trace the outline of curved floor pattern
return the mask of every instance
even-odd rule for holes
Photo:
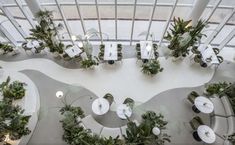
[[[65,144],[61,138],[63,131],[59,122],[61,117],[56,106],[62,106],[62,104],[55,96],[55,91],[61,90],[65,92],[69,91],[67,95],[68,102],[72,102],[77,99],[79,99],[73,104],[81,106],[84,109],[86,114],[92,114],[91,107],[92,100],[98,97],[93,93],[86,89],[76,85],[70,86],[52,79],[45,75],[37,71],[26,70],[22,71],[33,80],[38,87],[41,98],[41,105],[42,103],[40,119],[37,127],[34,134],[29,143],[29,145],[33,144],[32,145],[40,143],[49,144],[53,143],[58,144]],[[172,142],[175,144],[179,144],[183,145],[190,144],[201,144],[194,141],[191,135],[191,130],[187,122],[195,115],[191,109],[191,105],[187,101],[185,98],[190,91],[195,90],[199,92],[203,91],[203,86],[198,87],[188,88],[180,88],[168,90],[156,95],[150,100],[139,106],[135,107],[133,118],[139,120],[141,114],[147,110],[152,110],[159,113],[162,113],[169,122],[167,131],[172,137]],[[234,80],[234,78],[231,78],[231,74],[235,73],[235,64],[227,64],[225,63],[218,69],[211,81],[225,80],[224,81]],[[110,127],[117,127],[121,126],[126,123],[117,118],[115,112],[110,111],[109,113],[101,117],[94,116],[96,120],[105,126]],[[210,125],[209,116],[204,114],[200,114],[206,124]],[[221,71],[225,70],[226,72]]]
[[[141,73],[135,59],[127,59],[122,61],[124,61],[122,65],[112,66],[101,65],[94,70],[73,70],[62,68],[49,60],[41,59],[35,59],[16,62],[6,62],[0,61],[3,68],[7,70],[22,71],[30,77],[40,89],[39,90],[41,98],[41,104],[43,104],[41,108],[40,119],[36,129],[29,143],[33,145],[36,144],[65,144],[61,138],[63,132],[59,121],[61,117],[58,112],[58,105],[62,105],[60,101],[55,97],[55,91],[60,90],[66,91],[69,85],[60,85],[64,82],[70,84],[81,84],[89,90],[84,89],[85,93],[80,92],[79,96],[83,96],[75,103],[83,107],[91,106],[92,99],[96,99],[96,95],[101,97],[108,92],[114,94],[117,104],[121,103],[127,96],[131,97],[140,102],[145,102],[145,109],[152,109],[157,112],[162,112],[166,117],[166,119],[172,120],[176,119],[175,123],[169,122],[169,128],[170,134],[182,134],[178,137],[183,137],[184,134],[190,134],[182,129],[186,125],[181,123],[189,120],[177,120],[177,117],[182,118],[180,110],[185,109],[182,104],[177,104],[178,97],[175,97],[177,90],[183,93],[179,98],[185,95],[184,89],[174,89],[169,91],[165,91],[177,87],[192,87],[199,86],[209,81],[213,75],[213,71],[209,69],[203,69],[196,66],[191,66],[187,64],[186,60],[180,63],[173,63],[169,60],[160,59],[161,63],[165,69],[164,73],[162,73],[152,78],[146,76]],[[174,109],[169,109],[165,103],[169,102],[169,99],[176,98],[175,105],[179,107],[180,114],[176,115],[171,114],[178,114],[170,111],[178,111]],[[97,121],[103,123],[108,126],[112,127],[114,125],[108,123],[117,121],[115,120],[110,120],[104,118],[112,118],[109,115],[116,115],[111,111],[106,117],[102,118],[96,118]],[[223,76],[227,77],[234,73],[234,65],[229,65],[230,67],[221,65],[220,68],[224,67],[231,70],[225,72],[218,69],[217,72],[223,73]],[[58,81],[58,86],[51,83],[47,77],[44,78],[37,70]],[[144,104],[136,108],[134,117],[138,117],[138,115],[142,113]],[[182,138],[173,138],[174,142],[179,142]],[[87,115],[91,113],[90,108],[85,109]],[[152,99],[161,98],[154,101],[157,102],[151,105]],[[221,77],[215,73],[214,77],[220,77],[223,81],[223,77]],[[190,115],[190,110],[188,107],[188,112],[183,114]],[[50,69],[44,69],[45,64]],[[125,124],[125,122],[117,122],[121,124]],[[35,70],[37,71],[31,71],[27,69]],[[89,91],[87,91],[92,89],[93,93]],[[189,138],[186,135],[186,140]],[[169,94],[165,93],[164,91],[168,92]],[[152,106],[159,106],[155,108]],[[105,79],[108,82],[104,82]],[[165,95],[165,97],[160,97]]]
[[[31,70],[36,70],[41,72],[56,80],[69,84],[79,84],[85,88],[93,91],[97,96],[101,97],[108,92],[112,94],[116,97],[116,103],[119,104],[123,102],[126,97],[134,98],[138,102],[145,102],[150,99],[156,94],[174,88],[189,87],[193,87],[198,86],[207,82],[212,78],[214,71],[208,68],[204,69],[198,66],[194,65],[189,65],[187,59],[181,62],[175,62],[173,63],[170,59],[166,60],[164,58],[160,58],[161,65],[164,69],[164,72],[152,77],[144,75],[140,70],[140,67],[136,63],[136,59],[125,59],[122,64],[118,64],[114,66],[110,66],[105,64],[101,64],[101,65],[92,70],[74,69],[67,69],[60,66],[56,64],[52,61],[44,59],[34,59],[15,62],[8,62],[0,61],[1,64],[4,69],[18,71],[30,69]]]

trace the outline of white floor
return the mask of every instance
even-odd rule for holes
[[[81,85],[95,93],[98,96],[103,97],[105,93],[110,93],[114,95],[117,104],[122,103],[125,98],[128,97],[134,98],[138,102],[145,102],[150,99],[157,94],[163,91],[174,88],[187,87],[193,87],[201,85],[209,81],[212,77],[214,72],[211,68],[205,69],[198,66],[188,64],[187,60],[180,62],[172,62],[170,59],[166,60],[164,58],[160,58],[161,65],[165,70],[161,73],[160,73],[153,77],[144,75],[141,71],[139,66],[136,62],[135,57],[130,59],[124,59],[122,63],[115,66],[110,66],[103,64],[91,70],[75,69],[67,69],[60,66],[50,60],[44,59],[31,59],[22,61],[14,62],[6,62],[0,61],[3,68],[7,70],[15,71],[19,71],[29,69],[36,70],[41,72],[49,76],[54,79],[65,83],[72,84]]]

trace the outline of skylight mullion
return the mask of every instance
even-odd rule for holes
[[[74,44],[74,40],[73,42],[72,37],[71,31],[68,25],[68,23],[65,17],[60,5],[58,1],[59,0],[55,0],[57,6],[62,17],[63,21],[65,25],[65,27],[69,35],[70,39],[72,43],[73,44]]]
[[[34,21],[33,20],[33,19],[26,11],[22,5],[22,2],[19,0],[15,0],[16,3],[19,8],[28,21],[32,28],[35,28],[36,25]]]
[[[98,0],[95,0],[96,8],[97,17],[98,21],[99,33],[100,33],[101,43],[103,44],[102,30],[101,29],[100,17],[98,5]]]
[[[146,39],[147,40],[149,35],[152,23],[153,17],[155,12],[157,1],[158,0],[154,0],[156,1],[154,2],[152,12],[149,20],[149,24],[147,32]]]
[[[137,0],[135,0],[134,5],[133,15],[132,19],[132,23],[131,34],[130,45],[132,45],[133,37],[134,28],[135,18],[136,12]]]
[[[80,5],[78,1],[79,0],[75,0],[77,11],[79,15],[82,28],[84,35],[86,34],[86,31],[83,17],[82,16],[80,8]]]
[[[175,0],[171,13],[164,28],[164,30],[162,34],[161,38],[159,42],[159,46],[160,46],[164,37],[169,25],[172,18],[173,14],[178,2],[178,0]]]

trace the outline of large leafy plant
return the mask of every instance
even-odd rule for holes
[[[125,140],[125,144],[130,145],[134,144],[137,145],[159,145],[163,145],[167,142],[170,142],[170,136],[165,133],[161,133],[160,135],[155,135],[152,133],[152,129],[155,127],[157,127],[162,130],[167,128],[166,127],[167,123],[162,115],[158,115],[154,112],[153,111],[149,111],[142,115],[142,122],[137,126],[138,125],[134,122],[128,122],[127,127],[126,134],[128,135],[124,136]]]
[[[85,129],[81,124],[81,120],[84,116],[84,112],[83,111],[80,107],[76,107],[69,105],[65,105],[64,107],[60,109],[60,113],[65,117],[60,121],[64,130],[63,139],[66,143],[67,143],[71,145],[93,145],[91,144],[98,145],[151,145],[155,144],[158,145],[162,145],[166,142],[170,142],[169,136],[167,134],[163,133],[157,136],[152,133],[152,128],[157,126],[161,129],[165,129],[167,124],[162,115],[156,115],[154,112],[150,111],[142,115],[142,122],[138,127],[134,122],[130,121],[128,123],[126,132],[128,136],[124,136],[124,139],[120,139],[118,135],[116,138],[108,137],[110,138],[101,137],[97,135],[92,133],[90,129]]]
[[[24,87],[26,84],[19,81],[15,81],[11,83],[10,82],[10,77],[8,77],[7,80],[0,85],[1,89],[0,89],[4,97],[5,98],[9,98],[14,100],[21,99],[25,96],[25,93],[26,89]]]
[[[144,74],[151,75],[156,75],[158,73],[163,71],[163,69],[160,65],[159,61],[157,60],[150,60],[147,62],[142,64],[142,71]]]
[[[31,33],[30,34],[31,36],[27,38],[30,39],[43,42],[42,49],[43,49],[46,47],[48,47],[50,51],[50,52],[55,53],[53,52],[58,52],[59,54],[63,54],[64,50],[63,50],[65,46],[64,45],[62,42],[57,40],[58,30],[56,29],[58,29],[53,22],[52,17],[53,19],[53,15],[52,11],[44,10],[46,11],[39,11],[36,16],[37,19],[39,24],[34,29],[30,29]]]
[[[86,68],[91,68],[96,65],[99,65],[99,61],[97,57],[93,57],[95,58],[93,60],[92,56],[88,56],[90,57],[83,59],[80,63],[82,68],[88,69]]]
[[[189,54],[190,48],[191,47],[198,43],[202,37],[206,35],[202,34],[202,32],[203,28],[206,26],[206,22],[204,22],[200,20],[194,28],[194,26],[190,26],[191,20],[187,21],[182,20],[184,19],[176,18],[174,16],[172,27],[167,33],[167,34],[164,38],[170,42],[170,43],[168,46],[168,47],[171,51],[171,55],[176,58],[181,57],[185,57]]]
[[[12,140],[17,140],[21,138],[23,136],[27,135],[31,132],[27,126],[28,123],[31,116],[27,116],[23,114],[25,112],[24,111],[21,107],[17,105],[13,105],[13,101],[16,99],[19,99],[25,96],[25,90],[23,87],[23,83],[21,84],[20,82],[16,81],[11,84],[9,84],[10,80],[9,76],[6,81],[1,84],[0,85],[0,91],[2,92],[3,98],[1,102],[0,100],[0,142],[2,142],[5,144],[10,144],[4,141],[7,136]]]
[[[12,45],[6,44],[0,42],[0,50],[4,53],[2,54],[7,54],[14,51],[13,46]]]
[[[225,90],[232,84],[228,82],[219,82],[217,83],[213,83],[206,86],[206,95],[210,96],[215,95],[219,95],[219,97],[221,97],[225,95],[226,93],[226,91]]]
[[[89,145],[93,144],[98,145],[124,145],[120,139],[118,139],[118,137],[114,139],[110,137],[111,138],[105,138],[97,136],[99,135],[92,134],[90,130],[86,129],[82,126],[80,124],[80,120],[77,118],[82,118],[84,117],[84,113],[80,107],[74,107],[70,105],[67,105],[61,109],[60,110],[61,114],[64,115],[64,119],[61,120],[62,126],[64,130],[63,139],[63,140],[69,144],[74,145]]]
[[[231,104],[233,111],[234,113],[235,111],[235,83],[225,82],[219,82],[217,83],[209,84],[206,88],[206,95],[210,96],[213,95],[218,95],[220,97],[227,96]]]

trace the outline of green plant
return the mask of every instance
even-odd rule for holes
[[[92,134],[90,130],[86,129],[81,126],[79,121],[77,119],[78,117],[83,118],[84,116],[84,114],[81,108],[79,107],[73,107],[69,105],[67,105],[60,110],[60,111],[63,116],[64,114],[64,120],[63,118],[60,122],[62,123],[63,130],[64,128],[63,140],[69,144],[74,145],[89,145],[93,144],[98,145],[125,145],[120,143],[122,143],[122,142],[119,138],[119,137],[112,139],[114,138],[107,138],[99,137],[98,135]]]
[[[216,83],[210,84],[206,87],[206,95],[210,96],[213,95],[218,95],[220,97],[227,96],[231,104],[231,106],[233,110],[234,113],[235,111],[235,83],[225,82],[220,82]]]
[[[8,77],[5,83],[4,81],[0,86],[1,86],[0,92],[1,91],[5,99],[6,98],[10,98],[15,100],[20,99],[22,99],[25,95],[25,91],[26,91],[24,87],[27,84],[17,81],[15,81],[10,84],[9,85],[10,79],[10,77]]]
[[[164,142],[170,142],[170,136],[165,133],[161,133],[160,135],[155,135],[152,133],[152,129],[155,127],[159,127],[161,130],[166,129],[167,122],[165,120],[164,122],[164,117],[161,115],[157,115],[155,112],[149,111],[142,115],[142,121],[138,127],[136,124],[136,123],[130,121],[127,125],[126,136],[124,136],[125,142],[126,145],[134,145],[132,144],[139,145],[162,145],[166,143]]]
[[[164,38],[169,41],[170,41],[170,45],[169,43],[168,47],[171,51],[171,55],[176,58],[182,56],[182,57],[186,57],[189,53],[190,49],[190,47],[196,45],[194,44],[198,43],[202,36],[206,36],[205,35],[201,33],[202,29],[206,26],[206,22],[204,22],[200,20],[195,27],[191,26],[190,27],[191,20],[187,21],[183,21],[185,20],[178,18],[177,20],[174,16],[172,27],[171,29],[170,27],[170,32],[168,31],[166,36]]]
[[[5,44],[0,42],[0,50],[2,50],[4,55],[5,54],[6,54],[14,51],[13,46],[9,45],[10,44]]]
[[[151,75],[156,75],[158,73],[163,71],[163,67],[162,69],[158,60],[149,60],[148,62],[143,64],[142,67],[142,71],[144,74]]]
[[[65,114],[63,113],[70,112],[71,112],[75,118],[78,117],[79,117],[83,118],[84,116],[84,111],[79,107],[75,107],[70,105],[66,105],[60,109],[60,113],[63,115]]]
[[[89,68],[90,68],[96,65],[99,65],[99,61],[97,57],[93,57],[96,59],[92,59],[92,57],[90,57],[81,61],[81,67],[86,69]]]
[[[149,111],[142,115],[142,121],[140,125],[138,126],[133,122],[129,121],[127,125],[127,131],[126,129],[127,136],[124,136],[124,139],[120,139],[118,135],[116,138],[109,137],[109,138],[102,137],[98,135],[92,133],[90,129],[85,129],[81,124],[81,120],[76,119],[79,117],[82,118],[84,117],[84,113],[80,107],[74,107],[70,105],[65,105],[60,111],[61,115],[63,115],[63,119],[61,120],[63,131],[64,129],[63,139],[65,142],[71,145],[126,145],[164,145],[165,142],[170,142],[170,136],[165,133],[161,133],[160,135],[154,135],[152,132],[152,128],[157,126],[158,127],[162,130],[166,128],[167,123],[162,115],[156,115],[156,113]]]
[[[206,95],[210,96],[215,95],[219,95],[219,97],[222,97],[224,94],[225,96],[225,94],[224,90],[231,85],[231,83],[225,82],[221,82],[217,83],[214,83],[210,84],[207,86],[206,87]]]
[[[234,145],[235,143],[235,133],[233,133],[233,134],[228,136],[227,140],[229,141]]]
[[[17,105],[13,105],[13,101],[16,99],[20,99],[24,97],[25,93],[25,90],[23,86],[25,84],[18,81],[14,81],[14,82],[10,84],[10,77],[8,77],[6,81],[1,84],[0,85],[0,91],[4,93],[1,94],[3,95],[3,99],[0,103],[0,142],[4,142],[2,143],[5,144],[9,145],[10,144],[4,141],[4,140],[7,135],[12,140],[17,140],[21,138],[23,136],[27,135],[31,132],[27,126],[28,123],[31,116],[27,116],[23,115],[24,111],[21,107]]]
[[[30,34],[31,36],[26,39],[30,39],[38,41],[39,40],[43,42],[42,46],[41,44],[41,49],[43,49],[46,47],[48,47],[51,53],[57,52],[60,54],[61,54],[65,51],[63,49],[65,48],[64,44],[60,41],[57,40],[56,37],[58,35],[58,31],[52,19],[53,17],[52,11],[48,11],[46,10],[44,11],[39,11],[36,15],[37,20],[39,21],[39,25],[37,25],[34,29],[30,29],[31,33]]]
[[[15,116],[14,117],[11,121],[9,127],[8,125],[7,130],[9,131],[8,135],[9,133],[9,138],[12,140],[17,140],[21,138],[23,136],[30,134],[31,131],[30,131],[28,127],[26,127],[28,123],[31,116],[25,116],[20,113],[23,113],[23,111]]]

